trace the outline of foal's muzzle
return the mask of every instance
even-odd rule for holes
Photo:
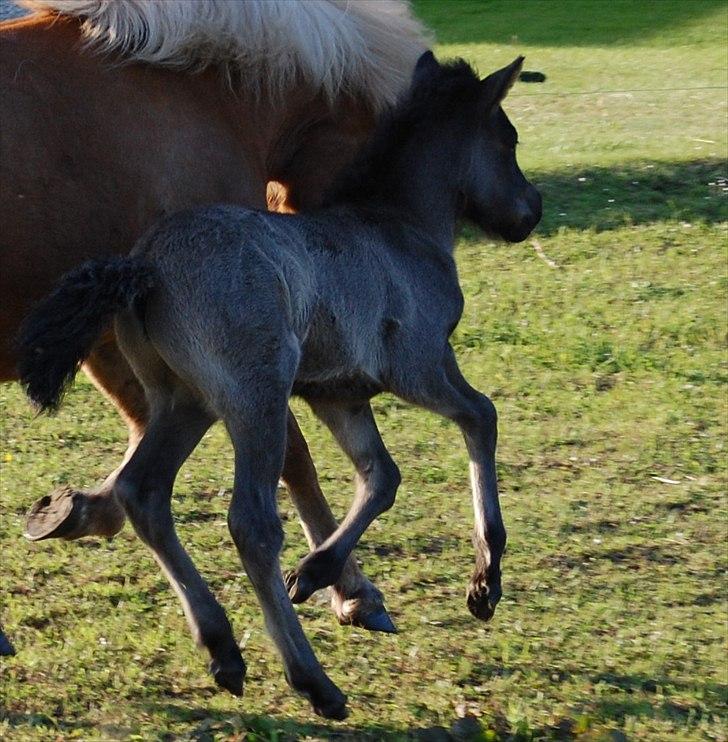
[[[529,186],[524,195],[519,198],[519,202],[516,208],[513,221],[510,227],[504,231],[503,237],[510,242],[520,242],[526,239],[541,220],[542,214],[542,199],[540,194],[536,188]]]

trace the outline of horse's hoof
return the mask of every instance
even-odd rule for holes
[[[14,648],[2,631],[0,631],[0,656],[14,656],[16,653]]]
[[[67,540],[72,540],[87,536],[112,537],[122,529],[125,518],[124,511],[110,492],[87,493],[65,486],[40,499],[32,506],[27,515],[24,536],[33,542],[51,538],[61,538]]]
[[[62,487],[36,501],[30,509],[26,517],[24,537],[32,541],[37,541],[50,538],[73,538],[72,534],[79,529],[84,519],[82,513],[84,506],[82,499],[83,495],[68,487]]]
[[[224,666],[216,660],[211,660],[209,668],[212,676],[218,686],[228,691],[233,695],[239,697],[243,695],[244,680],[246,672],[246,667],[244,662],[242,664],[233,664]]]
[[[495,612],[497,604],[501,596],[501,590],[499,586],[490,587],[483,582],[471,583],[468,589],[467,596],[467,606],[472,615],[480,620],[487,622],[492,618]]]
[[[355,612],[351,616],[340,620],[341,625],[350,625],[371,631],[395,634],[398,633],[398,629],[385,609],[381,609],[368,613],[361,613]]]

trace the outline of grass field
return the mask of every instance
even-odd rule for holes
[[[465,608],[464,591],[472,560],[466,453],[455,428],[386,396],[375,404],[380,428],[405,477],[397,504],[364,535],[358,554],[401,629],[397,636],[372,635],[336,625],[323,597],[299,608],[304,627],[331,676],[349,696],[351,715],[345,723],[322,723],[289,688],[224,524],[232,477],[231,449],[220,427],[214,428],[179,476],[175,504],[181,538],[227,609],[250,670],[243,700],[218,693],[189,637],[179,604],[150,556],[128,526],[115,540],[30,544],[21,538],[24,510],[60,482],[90,483],[116,466],[124,450],[124,428],[106,402],[81,378],[57,418],[34,420],[16,385],[0,387],[3,421],[0,546],[0,613],[19,655],[0,661],[0,737],[15,740],[114,739],[164,740],[399,739],[458,739],[726,740],[728,699],[726,462],[728,301],[727,61],[728,7],[724,2],[531,1],[417,2],[414,7],[438,34],[441,55],[465,55],[486,73],[525,52],[526,68],[546,73],[545,84],[516,84],[506,107],[520,133],[520,163],[544,193],[545,214],[534,245],[499,246],[468,230],[457,249],[467,309],[455,336],[456,350],[472,383],[493,397],[500,415],[499,469],[509,542],[504,568],[504,598],[492,623],[480,625]],[[296,405],[327,495],[340,515],[351,497],[351,468],[301,403]],[[291,567],[306,549],[291,504],[281,492],[287,539],[283,562]]]

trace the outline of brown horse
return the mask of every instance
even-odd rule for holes
[[[375,116],[406,88],[418,56],[428,43],[422,28],[401,0],[293,2],[289,0],[248,0],[237,4],[212,0],[145,1],[104,3],[99,0],[24,0],[34,15],[0,25],[0,297],[0,382],[17,378],[13,342],[22,319],[63,273],[88,258],[127,252],[145,229],[162,215],[214,201],[291,210],[316,205],[340,168],[349,161],[374,124]],[[26,535],[32,539],[116,534],[124,523],[124,514],[111,493],[117,469],[91,492],[68,488],[41,499],[31,510]],[[94,383],[114,403],[130,427],[127,461],[144,433],[148,409],[142,389],[108,331],[83,367]],[[298,510],[311,549],[331,535],[337,525],[319,487],[308,449],[292,414],[288,416],[288,449],[282,475]],[[394,630],[380,594],[351,559],[332,593],[332,606],[339,620],[377,630]]]

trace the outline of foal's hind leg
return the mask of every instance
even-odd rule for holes
[[[204,646],[211,656],[210,669],[217,684],[236,695],[241,695],[246,668],[225,613],[212,594],[179,541],[174,528],[170,506],[173,482],[180,467],[212,423],[212,418],[191,401],[175,399],[173,403],[157,409],[143,438],[128,464],[122,469],[115,486],[115,491],[137,533],[151,550],[180,599],[191,630],[198,644]]]
[[[31,540],[40,540],[50,538],[76,539],[86,536],[114,536],[123,526],[125,518],[123,509],[113,495],[113,487],[117,476],[136,448],[143,434],[147,419],[148,409],[143,389],[117,345],[114,334],[110,330],[96,346],[84,365],[84,369],[94,384],[116,407],[127,424],[129,432],[128,447],[122,463],[99,486],[87,491],[65,486],[38,500],[31,508],[27,517],[25,535]]]
[[[264,613],[266,626],[283,658],[286,678],[293,689],[308,697],[316,713],[328,718],[341,719],[346,716],[346,698],[323,671],[306,638],[287,593],[280,570],[279,555],[283,540],[283,534],[276,508],[276,488],[283,462],[286,419],[285,393],[280,393],[279,410],[275,409],[275,400],[256,398],[257,409],[253,415],[250,409],[228,410],[225,419],[235,450],[235,485],[228,519],[230,530]],[[259,421],[264,408],[266,425],[260,426]],[[274,384],[259,386],[268,394]]]
[[[63,487],[37,501],[30,510],[26,525],[26,536],[32,540],[52,538],[76,539],[86,536],[113,536],[122,528],[125,520],[124,510],[113,495],[113,487],[117,476],[134,452],[144,432],[148,415],[148,409],[143,388],[119,348],[113,333],[109,332],[97,345],[83,367],[94,383],[116,406],[129,427],[129,443],[123,462],[97,487],[88,491]],[[314,548],[336,530],[337,524],[323,495],[307,445],[293,415],[288,413],[288,445],[282,477],[288,486],[293,501],[299,513],[310,548]],[[370,630],[391,631],[396,630],[384,607],[382,593],[363,575],[352,556],[348,561],[339,581],[333,586],[332,607],[340,623],[356,625]]]
[[[338,525],[320,489],[314,465],[304,438],[293,415],[289,410],[286,454],[282,477],[288,486],[294,504],[298,511],[309,546],[312,551],[336,531]],[[332,586],[331,603],[340,623],[353,625],[375,631],[394,633],[396,628],[384,607],[383,597],[380,591],[364,576],[352,555],[347,560],[340,577]]]
[[[30,510],[26,525],[26,536],[30,539],[63,538],[69,540],[91,535],[111,537],[122,528],[125,518],[123,509],[113,495],[113,488],[116,477],[134,452],[144,432],[148,414],[148,408],[143,389],[118,346],[114,336],[110,331],[96,347],[83,367],[93,382],[116,406],[129,427],[129,445],[123,461],[99,486],[87,492],[68,487],[61,488],[37,501]],[[288,413],[288,445],[282,477],[289,489],[293,502],[299,513],[310,548],[314,548],[336,530],[337,524],[320,488],[316,472],[306,443],[293,415]],[[340,579],[332,589],[332,607],[340,623],[356,625],[370,630],[391,631],[396,630],[384,607],[382,593],[362,574],[353,557],[348,560]]]

